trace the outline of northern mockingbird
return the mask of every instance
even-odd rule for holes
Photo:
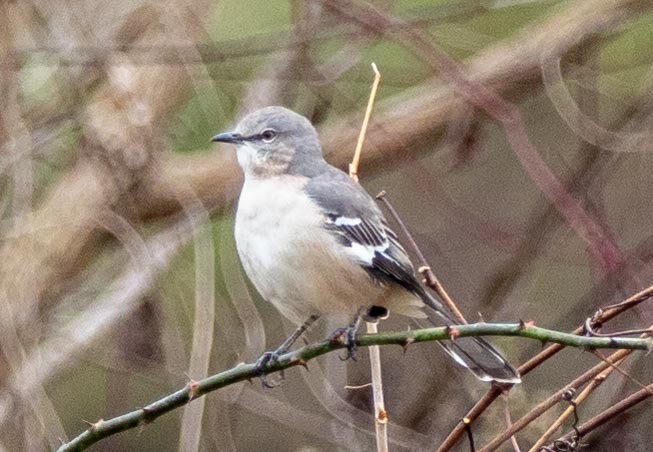
[[[316,130],[306,118],[283,107],[268,107],[256,111],[243,118],[233,132],[216,134],[211,141],[233,143],[237,148],[237,158],[245,176],[236,214],[235,236],[238,253],[245,271],[260,294],[294,324],[307,326],[320,316],[346,315],[355,322],[346,330],[345,341],[352,348],[360,317],[370,320],[387,317],[389,311],[415,318],[427,317],[422,308],[426,305],[439,315],[446,324],[457,324],[441,303],[428,294],[416,279],[409,257],[373,199],[356,181],[324,160]],[[456,362],[470,369],[480,380],[514,384],[520,381],[517,373],[495,348],[483,339],[469,337],[440,343]],[[277,350],[282,353],[304,329],[300,328],[297,335]]]

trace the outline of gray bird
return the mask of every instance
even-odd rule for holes
[[[292,322],[302,327],[274,353],[263,354],[261,365],[286,350],[308,325],[321,316],[346,316],[354,321],[344,335],[348,346],[352,347],[360,317],[370,320],[387,317],[390,311],[414,318],[427,318],[422,309],[425,305],[432,309],[449,325],[457,323],[440,303],[428,294],[416,279],[413,264],[373,199],[356,181],[324,160],[317,132],[306,118],[285,108],[276,106],[263,108],[245,116],[233,132],[216,134],[211,141],[232,143],[237,146],[237,158],[245,176],[236,214],[235,236],[238,253],[245,271],[260,294]],[[468,368],[481,380],[517,384],[520,380],[516,371],[492,345],[480,338],[461,338],[440,343],[456,362]]]

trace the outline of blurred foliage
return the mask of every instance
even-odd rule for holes
[[[564,330],[575,327],[602,305],[616,302],[651,283],[650,246],[651,150],[617,155],[587,144],[569,129],[542,88],[539,74],[521,79],[515,76],[514,87],[501,94],[520,109],[531,140],[559,180],[572,186],[582,203],[609,231],[629,259],[626,270],[607,276],[588,253],[586,242],[566,226],[517,161],[500,125],[484,113],[454,114],[394,155],[376,159],[362,173],[362,184],[374,195],[383,188],[389,193],[442,281],[472,320],[478,311],[488,320],[534,319],[544,326]],[[193,334],[198,272],[192,245],[187,245],[171,259],[145,304],[73,358],[65,360],[43,387],[65,432],[72,437],[87,427],[81,420],[107,419],[150,402],[186,384],[188,366]],[[199,6],[200,38],[179,36],[179,49],[169,61],[149,61],[147,52],[134,54],[135,66],[173,71],[182,65],[192,79],[161,128],[152,128],[156,145],[181,159],[209,156],[229,162],[234,150],[212,146],[208,139],[217,132],[229,129],[243,112],[243,101],[254,87],[279,75],[273,71],[290,55],[295,30],[307,5],[296,1],[226,0]],[[88,131],[89,105],[98,99],[106,76],[119,65],[105,55],[122,48],[102,39],[122,22],[98,6],[95,20],[63,1],[61,11],[30,15],[14,34],[31,38],[16,45],[17,104],[29,130],[34,194],[29,209],[47,201],[57,185],[84,158],[109,168],[118,168],[112,152],[92,153],[99,146]],[[357,409],[370,413],[370,393],[344,390],[344,383],[355,385],[368,382],[366,355],[358,363],[345,363],[330,355],[308,377],[293,369],[283,387],[263,392],[256,381],[226,395],[215,394],[207,398],[199,450],[371,450],[373,425]],[[361,120],[372,77],[368,64],[374,60],[383,74],[378,104],[420,91],[440,90],[427,66],[400,44],[324,12],[306,45],[311,71],[300,65],[291,68],[284,103],[312,117],[321,131],[344,119]],[[618,130],[632,109],[642,109],[642,124],[650,128],[650,107],[643,98],[650,94],[653,57],[653,15],[649,10],[563,57],[563,75],[575,99],[591,107],[584,112],[609,129]],[[407,350],[383,349],[387,407],[399,442],[391,450],[411,450],[403,441],[415,434],[413,445],[438,444],[485,389],[470,376],[449,364],[432,343]],[[573,1],[400,0],[374,2],[376,6],[428,32],[433,42],[463,65],[507,38],[524,37],[543,20],[573,5]],[[209,232],[215,247],[216,331],[209,370],[213,373],[256,358],[262,350],[244,350],[248,334],[242,326],[257,325],[246,309],[255,305],[266,331],[249,331],[272,348],[282,341],[289,327],[279,314],[260,299],[241,273],[232,237],[233,203],[216,203]],[[106,236],[106,231],[75,251],[76,265],[61,265],[63,276],[39,300],[29,344],[34,347],[66,330],[65,322],[115,286],[117,277],[132,264],[125,244]],[[598,361],[591,354],[566,349],[510,393],[510,406],[514,418]],[[138,430],[115,436],[95,446],[97,450],[177,450],[182,416],[180,410]],[[593,450],[646,450],[653,437],[647,426],[653,421],[651,410],[641,406],[616,427],[609,426],[587,440]],[[0,449],[27,448],[28,431],[48,432],[24,401],[14,403],[0,432]],[[115,194],[125,215],[145,240],[164,230],[181,215],[134,214],[141,198]],[[580,414],[585,418],[633,392],[633,383],[616,375]],[[9,176],[19,158],[3,157],[3,220],[8,230],[15,225],[13,198],[20,187]],[[474,433],[479,445],[504,427],[501,401],[483,417]],[[504,339],[495,341],[516,364],[524,361],[541,348],[536,344]],[[649,325],[653,319],[650,308],[642,308],[609,328]],[[551,413],[518,438],[525,444],[532,443],[555,417]],[[627,370],[650,384],[651,363],[643,360],[627,365]],[[315,78],[322,65],[345,69],[325,82]],[[138,1],[119,1],[121,20],[142,5]],[[324,323],[308,337],[321,338],[338,325]],[[382,328],[406,329],[406,320],[392,318]],[[328,375],[334,392],[319,387],[315,380]],[[45,223],[45,236],[54,241],[60,231]],[[46,450],[47,441],[35,435],[33,446]],[[10,136],[3,145],[13,149],[20,137]],[[109,86],[122,84],[119,71]],[[49,243],[39,237],[35,250]],[[79,26],[81,38],[67,28]],[[153,180],[130,182],[139,187]],[[7,242],[15,240],[18,234],[2,238]]]

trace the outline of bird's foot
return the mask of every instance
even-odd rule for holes
[[[267,365],[277,363],[280,357],[289,351],[297,339],[303,335],[304,333],[319,317],[318,315],[311,315],[307,320],[294,331],[292,335],[285,340],[276,350],[264,352],[258,359],[255,364],[254,372],[260,379],[264,388],[272,388],[280,385],[286,377],[283,370],[279,372],[279,378],[271,382],[263,372]]]
[[[284,371],[281,371],[278,378],[274,379],[269,378],[264,372],[265,368],[269,365],[278,362],[281,355],[285,354],[288,350],[283,347],[281,347],[273,351],[266,351],[258,358],[255,364],[254,373],[260,380],[263,387],[266,388],[273,388],[281,385],[285,378]]]
[[[359,325],[360,322],[355,322],[347,327],[338,329],[331,335],[330,340],[333,343],[344,345],[346,348],[346,352],[344,356],[338,356],[343,361],[351,359],[354,361],[358,361],[356,356],[357,352],[356,338]]]

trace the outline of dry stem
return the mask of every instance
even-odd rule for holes
[[[388,442],[387,429],[388,417],[385,408],[384,401],[380,355],[380,350],[378,346],[371,346],[369,350],[373,394],[375,421],[376,443],[378,452],[388,452]],[[375,63],[370,64],[375,74],[371,90],[370,95],[363,122],[357,142],[353,159],[349,166],[349,175],[354,181],[358,182],[358,168],[363,145],[373,106],[381,76]],[[368,333],[377,333],[377,323],[367,322],[367,329]]]
[[[363,121],[357,142],[354,157],[349,166],[349,176],[356,181],[358,181],[358,169],[363,145],[367,129],[373,108],[379,83],[380,83],[381,75],[375,63],[372,63],[371,65],[375,75]]]

